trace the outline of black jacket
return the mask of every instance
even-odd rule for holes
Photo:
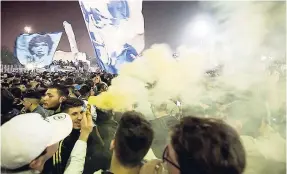
[[[104,141],[104,145],[97,134],[96,126],[94,128],[89,137],[87,143],[87,150],[83,174],[92,174],[96,171],[101,169],[105,170],[109,169],[111,160],[112,153],[109,149],[111,141],[113,137],[114,133],[112,133],[116,131],[117,123],[112,121],[108,120],[98,125],[97,126],[98,130],[102,140]],[[49,159],[45,164],[43,174],[63,174],[67,164],[69,158],[75,144],[78,139],[80,134],[80,130],[73,130],[71,134],[61,142],[58,151],[54,154],[53,158]]]

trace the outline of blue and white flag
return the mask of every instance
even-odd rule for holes
[[[47,33],[41,34],[37,33],[31,34],[23,34],[17,37],[15,47],[16,55],[21,64],[27,66],[27,65],[31,67],[32,66],[35,68],[43,68],[51,64],[53,59],[54,54],[59,43],[62,33],[63,32],[58,32],[54,33]]]
[[[80,5],[83,15],[93,46],[95,50],[97,60],[102,69],[114,74],[117,74],[122,64],[133,61],[137,56],[144,48],[144,22],[142,12],[142,0],[97,0],[91,1],[79,0]]]

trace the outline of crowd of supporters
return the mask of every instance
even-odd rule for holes
[[[53,60],[53,61],[50,66],[59,66],[61,68],[65,68],[63,67],[68,66],[73,67],[77,69],[83,68],[85,67],[85,63],[84,62],[80,60],[76,62],[70,61],[67,60],[67,61],[60,60],[56,61],[58,60]]]
[[[134,111],[128,111],[117,116],[111,111],[103,110],[87,102],[89,97],[98,95],[103,92],[108,90],[114,75],[103,72],[95,73],[82,73],[78,74],[65,72],[54,73],[44,72],[42,73],[18,73],[2,74],[1,85],[1,173],[10,173],[77,174],[83,173],[88,174],[108,173],[119,174],[244,174],[278,174],[285,173],[285,139],[278,133],[270,130],[265,120],[260,120],[258,125],[253,128],[252,135],[241,130],[247,123],[231,122],[232,126],[219,119],[209,118],[203,118],[187,115],[179,117],[170,114],[160,107],[157,109],[158,113],[156,119],[148,121],[144,114]],[[267,148],[276,149],[271,151]],[[265,167],[271,164],[272,167]]]

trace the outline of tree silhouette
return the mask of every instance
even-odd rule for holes
[[[18,59],[18,58],[15,57],[13,53],[13,52],[10,51],[8,47],[4,46],[2,46],[1,49],[1,64],[4,65],[21,65]]]

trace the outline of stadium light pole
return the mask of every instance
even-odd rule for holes
[[[26,26],[25,25],[24,30],[26,33],[30,33],[32,29],[31,28],[30,26]]]

